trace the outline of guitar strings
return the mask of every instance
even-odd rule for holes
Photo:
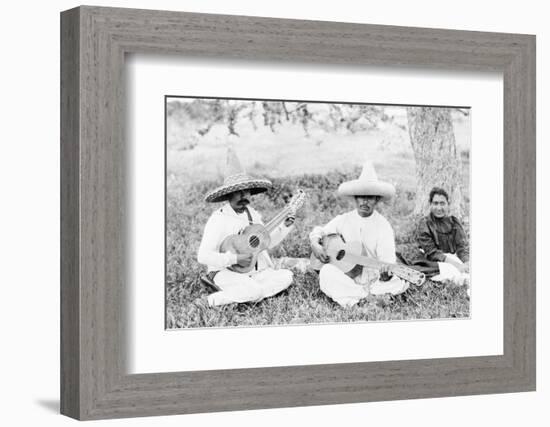
[[[272,230],[269,230],[272,228],[278,223],[287,215],[287,211],[291,211],[289,207],[285,207],[274,217],[265,225],[263,230],[258,231],[257,235],[253,236],[250,240],[251,246],[256,247],[259,243],[260,239],[256,236],[261,234],[264,238],[268,236]]]
[[[297,204],[300,200],[300,198],[296,198],[292,200],[277,214],[266,224],[264,225],[258,222],[250,224],[248,225],[255,225],[253,224],[262,225],[265,229],[258,231],[256,235],[252,236],[248,243],[252,244],[255,248],[259,243],[260,239],[257,236],[259,235],[267,238],[271,232],[282,220],[289,213],[293,210],[293,205]],[[222,211],[222,215],[230,217],[234,217],[233,216]]]

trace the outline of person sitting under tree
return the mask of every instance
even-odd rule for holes
[[[449,195],[443,188],[433,187],[429,194],[430,213],[423,218],[418,225],[416,233],[416,241],[428,260],[438,264],[440,277],[449,277],[452,281],[463,280],[469,271],[469,241],[461,222],[454,216],[449,214]],[[432,280],[437,280],[439,276],[435,276]]]

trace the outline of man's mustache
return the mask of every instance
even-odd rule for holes
[[[246,205],[250,203],[250,201],[248,199],[244,198],[240,200],[239,199],[238,205]]]

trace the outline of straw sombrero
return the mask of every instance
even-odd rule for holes
[[[392,184],[378,180],[375,170],[371,162],[368,161],[364,164],[362,172],[359,178],[355,180],[345,182],[341,184],[338,189],[338,194],[345,196],[380,196],[387,201],[395,195],[395,188]]]
[[[256,178],[247,175],[232,147],[228,147],[226,168],[224,181],[222,185],[209,192],[205,197],[205,201],[212,203],[226,201],[228,195],[236,191],[249,190],[252,195],[264,192],[271,188],[272,184],[269,180]]]

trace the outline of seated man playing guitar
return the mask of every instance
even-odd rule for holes
[[[353,197],[357,209],[337,216],[325,225],[315,227],[309,236],[313,255],[323,263],[319,273],[320,288],[329,297],[342,306],[347,307],[352,306],[369,295],[396,294],[404,292],[409,286],[408,282],[398,277],[396,271],[391,271],[396,261],[394,235],[393,229],[387,220],[374,209],[381,199],[389,199],[396,193],[393,185],[378,180],[372,165],[368,161],[364,166],[361,175],[358,179],[342,183],[338,189],[339,195]],[[356,242],[359,252],[349,258],[355,267],[346,272],[339,268],[339,258],[345,259],[345,251],[337,251],[332,258],[327,253],[326,241],[335,235],[339,235],[340,244]],[[423,276],[416,282],[420,285],[423,281]],[[379,261],[378,268],[372,268]]]
[[[259,213],[249,206],[251,196],[268,190],[272,185],[270,181],[263,179],[256,179],[247,175],[242,168],[235,152],[230,148],[227,155],[227,163],[226,176],[223,185],[211,191],[204,199],[208,202],[225,202],[222,207],[213,212],[205,226],[203,235],[197,255],[199,263],[206,265],[208,269],[208,278],[215,284],[219,291],[209,295],[207,299],[210,306],[257,301],[276,294],[284,290],[292,283],[293,275],[290,270],[283,269],[275,270],[266,249],[273,247],[280,243],[292,228],[295,219],[293,210],[284,210],[264,227]],[[244,253],[238,253],[244,237]],[[242,236],[248,227],[253,229],[252,233]]]

